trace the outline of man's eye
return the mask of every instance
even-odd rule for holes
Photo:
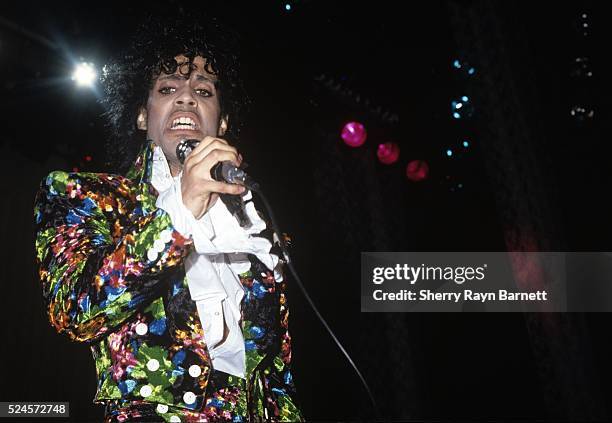
[[[212,95],[212,94],[209,90],[205,89],[196,89],[195,92],[199,95],[203,96],[204,97],[211,97]]]
[[[175,91],[175,88],[173,87],[163,87],[159,89],[158,92],[164,95],[169,94],[170,94]]]

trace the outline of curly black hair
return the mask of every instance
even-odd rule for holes
[[[182,14],[174,17],[163,17],[151,16],[145,19],[132,37],[130,46],[104,67],[101,80],[104,90],[101,102],[105,109],[103,115],[107,120],[107,125],[110,132],[107,143],[108,164],[114,172],[125,174],[133,162],[146,141],[146,134],[136,128],[136,121],[140,108],[145,106],[148,98],[149,92],[156,78],[161,72],[174,73],[178,65],[174,57],[180,54],[185,55],[191,64],[197,55],[207,59],[207,71],[217,75],[221,114],[229,116],[229,128],[225,135],[233,143],[238,142],[243,116],[249,103],[240,74],[238,35],[215,18],[203,18],[194,14],[187,15]]]

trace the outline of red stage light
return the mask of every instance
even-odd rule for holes
[[[409,180],[417,182],[423,180],[428,177],[429,171],[429,167],[426,161],[420,160],[414,160],[409,162],[406,168],[406,176]]]
[[[396,143],[388,142],[383,144],[379,144],[377,151],[377,156],[380,162],[387,165],[395,163],[398,160],[400,151],[399,147]]]
[[[343,128],[341,133],[341,137],[347,145],[353,147],[357,147],[361,146],[365,142],[367,137],[367,133],[364,125],[358,122],[350,122],[345,124]]]

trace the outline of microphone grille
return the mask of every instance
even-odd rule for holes
[[[191,152],[199,143],[199,140],[191,139],[187,139],[180,141],[176,148],[176,152],[177,158],[182,165],[186,158]]]

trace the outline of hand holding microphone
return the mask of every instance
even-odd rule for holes
[[[220,194],[240,195],[247,189],[242,185],[214,180],[211,170],[220,162],[228,162],[234,166],[225,165],[225,174],[232,173],[232,168],[244,173],[238,169],[242,161],[236,149],[230,145],[223,139],[207,136],[188,152],[189,148],[198,140],[182,141],[177,147],[177,158],[184,158],[183,167],[183,173],[181,181],[181,192],[184,204],[192,213],[196,219],[201,218],[204,214],[215,202]],[[221,172],[215,169],[216,177],[223,176],[223,165],[220,164]]]
[[[219,162],[211,168],[211,175],[214,180],[221,182],[226,182],[232,184],[236,184],[243,185],[254,190],[258,190],[258,184],[253,181],[244,171],[229,161],[225,161]],[[186,158],[200,142],[198,139],[184,139],[177,145],[176,152],[177,157],[180,163],[183,164]]]

